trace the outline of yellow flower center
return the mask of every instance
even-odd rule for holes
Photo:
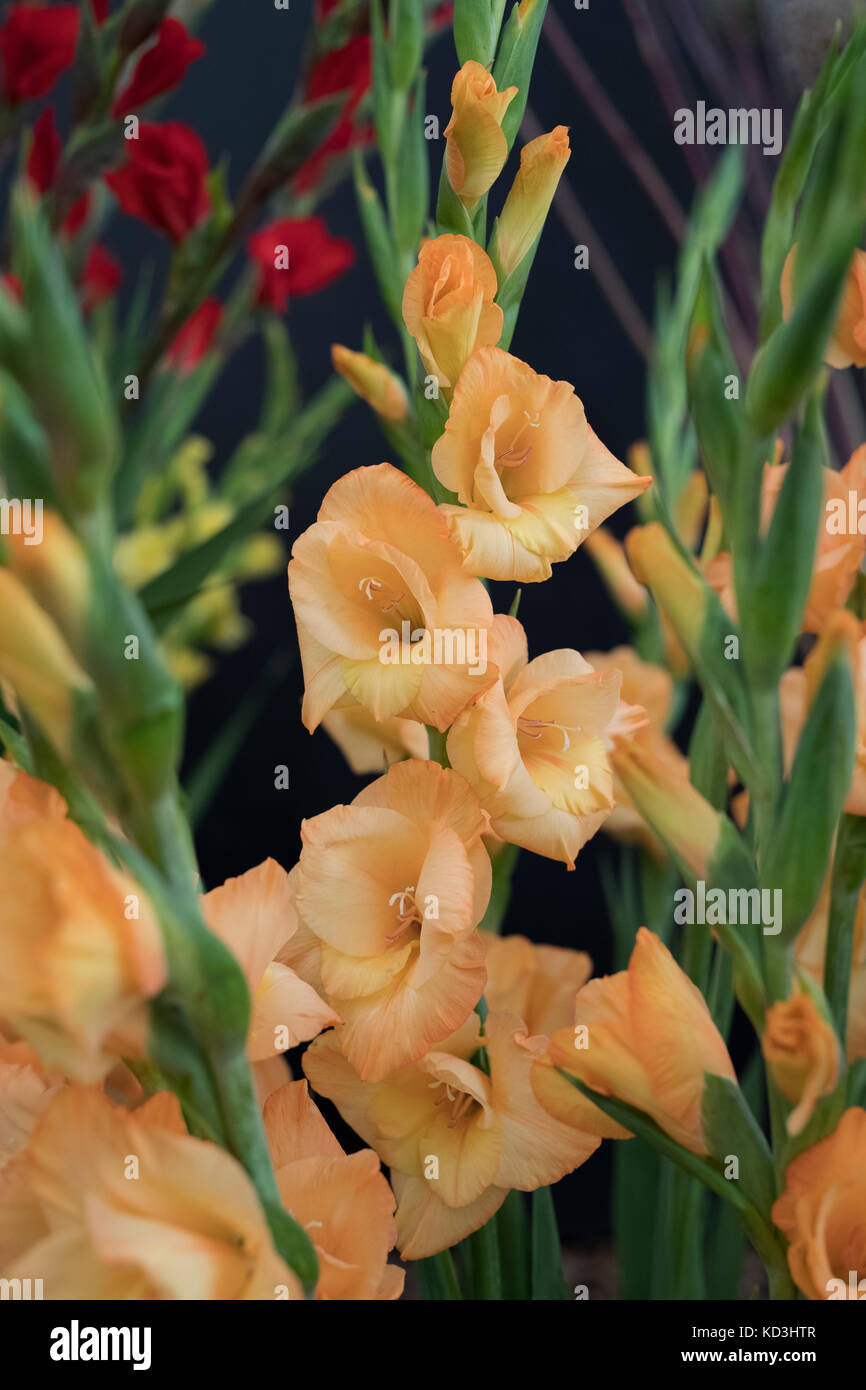
[[[477,1101],[470,1093],[457,1090],[448,1083],[440,1080],[435,1080],[428,1083],[428,1088],[432,1090],[440,1090],[441,1094],[435,1099],[434,1104],[437,1108],[445,1103],[450,1104],[451,1110],[448,1128],[453,1130],[461,1120],[468,1116],[473,1107],[477,1107]]]
[[[415,927],[420,928],[421,920],[421,912],[415,900],[415,885],[410,885],[404,889],[391,895],[389,899],[389,906],[396,909],[397,919],[397,928],[385,938],[390,945],[398,943],[408,930]]]

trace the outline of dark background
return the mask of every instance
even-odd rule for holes
[[[203,874],[209,888],[273,855],[288,869],[298,858],[300,821],[353,798],[361,786],[323,730],[310,737],[300,724],[301,676],[298,662],[268,702],[197,835]],[[644,432],[644,363],[610,309],[592,272],[573,269],[574,238],[552,213],[543,237],[511,350],[538,371],[573,383],[595,430],[619,458]],[[213,164],[227,154],[231,189],[236,190],[291,93],[312,4],[293,0],[290,12],[276,11],[271,0],[216,0],[199,31],[208,48],[165,109],[164,118],[185,121],[201,132]],[[599,240],[650,321],[658,275],[672,268],[676,247],[656,212],[568,80],[545,38],[541,40],[530,100],[543,129],[568,124],[573,154],[565,175],[595,226],[597,241],[589,239],[590,263]],[[649,151],[686,208],[692,200],[692,178],[672,137],[673,121],[644,66],[619,0],[592,0],[589,11],[576,11],[570,0],[554,0],[552,5],[607,93]],[[612,942],[599,881],[599,854],[612,852],[601,834],[581,854],[575,871],[527,853],[521,856],[506,928],[542,941],[589,950],[600,973],[612,968]],[[397,359],[395,337],[381,306],[365,253],[351,186],[344,184],[322,209],[331,231],[350,238],[360,251],[354,269],[315,298],[293,300],[287,315],[308,395],[330,375],[329,347],[335,340],[357,349],[367,320]],[[297,650],[285,576],[246,589],[243,606],[255,623],[255,636],[239,653],[220,659],[218,674],[193,696],[189,717],[187,768],[191,767],[255,683],[274,652]],[[607,649],[628,637],[587,558],[580,552],[545,584],[525,586],[520,613],[533,657],[550,648]],[[350,469],[390,457],[373,413],[360,402],[350,410],[292,496],[290,542],[311,524],[329,484]],[[216,447],[216,468],[257,421],[264,360],[259,340],[252,340],[231,361],[196,426]],[[609,1230],[608,1144],[581,1171],[556,1189],[564,1241],[586,1243]],[[446,32],[429,52],[427,110],[448,123],[450,84],[457,64],[451,34]],[[126,267],[161,255],[157,237],[121,214],[105,238]],[[290,789],[274,790],[274,768],[283,763],[290,769]],[[494,586],[494,606],[508,609],[514,586]],[[437,175],[444,148],[442,139],[428,148]],[[613,523],[621,535],[632,522],[628,510]],[[732,91],[730,105],[750,104]],[[508,188],[511,164],[500,185]]]

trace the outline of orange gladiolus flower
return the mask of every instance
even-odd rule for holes
[[[460,505],[444,504],[441,508],[464,555],[469,572],[492,579],[532,582],[550,578],[552,564],[569,558],[589,533],[620,507],[647,489],[652,479],[639,477],[608,452],[587,423],[584,409],[572,386],[537,374],[527,364],[494,346],[477,349],[465,366],[455,389],[445,432],[432,448],[433,469],[442,484],[457,495]]]
[[[398,715],[446,730],[462,709],[495,681],[497,672],[487,659],[487,635],[494,615],[485,587],[463,571],[459,552],[449,538],[446,522],[426,492],[389,464],[357,469],[340,479],[327,493],[315,523],[295,543],[289,568],[289,586],[295,613],[305,680],[303,721],[312,732],[331,708],[363,705],[378,722]]]
[[[298,926],[289,875],[271,858],[238,878],[231,879],[202,897],[202,912],[209,927],[235,955],[243,970],[252,998],[252,1014],[247,1048],[250,1059],[261,1063],[315,1036],[325,1028],[339,1023],[339,1017],[295,971],[276,959]]]
[[[535,242],[542,229],[561,176],[570,156],[570,149],[567,126],[557,126],[554,130],[528,142],[521,151],[519,170],[499,218],[496,233],[496,255],[501,272],[505,277],[518,267]]]
[[[468,358],[476,348],[497,343],[502,333],[503,311],[494,301],[498,288],[496,273],[486,252],[466,236],[447,234],[424,242],[419,253],[418,263],[407,279],[402,305],[403,317],[408,331],[415,340],[426,371],[437,380],[440,390],[449,391],[453,389]]]
[[[444,132],[446,139],[445,167],[450,184],[467,209],[471,211],[496,180],[507,158],[508,144],[500,126],[505,112],[519,90],[514,85],[498,92],[493,78],[481,64],[470,60],[463,64],[453,81],[451,94],[452,116]]]
[[[391,421],[401,421],[406,417],[408,406],[406,391],[401,379],[381,362],[377,362],[361,352],[354,352],[340,344],[333,344],[331,350],[332,364],[361,398],[365,400],[385,419]]]
[[[81,1081],[99,1080],[120,1055],[141,1055],[148,1032],[147,1001],[163,987],[166,971],[161,933],[150,906],[134,879],[114,869],[65,814],[65,803],[55,791],[4,762],[0,769],[0,1016],[34,1047],[45,1064]]]
[[[285,1084],[268,1098],[264,1108],[264,1119],[279,1190],[284,1206],[309,1235],[318,1257],[319,1273],[315,1296],[319,1300],[396,1300],[402,1293],[406,1273],[386,1261],[396,1239],[395,1199],[375,1153],[370,1148],[347,1156],[310,1098],[306,1081]]]
[[[866,367],[866,252],[857,249],[851,261],[833,334],[825,350],[824,361],[833,368],[842,369],[852,366]],[[780,288],[784,319],[789,319],[795,307],[795,287],[796,245],[789,252],[783,270]]]
[[[607,653],[587,653],[586,658],[597,671],[618,670],[622,675],[621,698],[626,704],[643,706],[649,721],[630,735],[631,739],[650,752],[670,770],[671,776],[681,780],[689,776],[688,761],[665,732],[673,701],[673,680],[665,668],[642,660],[632,648],[623,645]],[[625,842],[641,844],[657,854],[661,851],[660,843],[635,806],[621,780],[616,774],[616,751],[613,756],[615,809],[604,823],[604,831]]]
[[[701,994],[657,936],[641,927],[626,971],[591,981],[577,994],[573,1026],[554,1033],[545,1057],[534,1068],[533,1085],[538,1099],[554,1116],[606,1137],[626,1137],[626,1133],[553,1069],[563,1070],[603,1096],[614,1097],[648,1114],[674,1140],[696,1154],[707,1154],[700,1118],[705,1073],[736,1079],[730,1057]]]
[[[461,777],[431,762],[411,761],[399,764],[362,791],[350,806],[338,806],[302,824],[303,853],[292,875],[300,929],[280,957],[312,981],[344,1021],[339,1033],[344,1053],[365,1080],[377,1081],[418,1057],[461,1025],[479,1000],[485,984],[484,949],[476,928],[487,906],[491,883],[490,861],[481,839],[487,825],[475,794]]]
[[[32,1277],[35,1270],[44,1281],[44,1298],[55,1300],[257,1300],[304,1297],[298,1280],[276,1253],[253,1184],[234,1158],[218,1146],[195,1139],[186,1134],[175,1097],[162,1093],[134,1112],[116,1108],[98,1091],[73,1085],[58,1092],[35,1124],[27,1147],[0,1174],[0,1278]]]
[[[803,989],[795,989],[787,1000],[776,1001],[766,1012],[762,1050],[778,1089],[790,1101],[797,1104],[787,1120],[787,1131],[794,1136],[801,1134],[811,1118],[818,1100],[834,1090],[839,1077],[840,1063],[839,1047],[834,1029],[822,1015],[812,996]]]
[[[555,1182],[585,1161],[598,1146],[598,1139],[557,1122],[534,1099],[530,1084],[530,1068],[545,1046],[545,1037],[530,1038],[518,1016],[490,1013],[483,1038],[489,1061],[490,1075],[470,1061],[482,1042],[477,1016],[471,1016],[460,1030],[416,1063],[402,1068],[378,1085],[361,1081],[340,1049],[338,1033],[317,1038],[305,1055],[304,1068],[314,1088],[336,1104],[341,1114],[389,1166],[397,1203],[397,1244],[403,1259],[421,1259],[447,1248],[479,1228],[496,1212],[511,1188],[527,1191]]]
[[[798,1155],[787,1167],[785,1190],[773,1206],[772,1219],[789,1240],[788,1265],[797,1287],[811,1300],[863,1298],[859,1283],[866,1275],[866,1110],[851,1107],[843,1114],[833,1134]]]
[[[37,1119],[49,1102],[56,1085],[62,1082],[46,1073],[37,1054],[26,1042],[9,1042],[0,1032],[0,1172],[26,1143]]]
[[[360,775],[385,772],[390,764],[409,757],[426,759],[429,751],[428,735],[424,726],[416,721],[394,717],[379,723],[362,705],[349,708],[332,710],[322,721],[322,727],[339,748],[353,772]]]
[[[586,983],[592,972],[592,961],[586,953],[548,945],[538,945],[519,935],[498,936],[483,931],[486,954],[487,978],[485,998],[491,1012],[515,1014],[522,1019],[530,1036],[549,1035],[570,1021],[576,992]]]
[[[455,722],[447,738],[449,762],[475,787],[494,830],[502,839],[574,866],[575,856],[611,812],[614,805],[609,750],[615,732],[629,724],[620,711],[620,672],[597,672],[574,650],[548,652],[529,663],[525,631],[516,619],[497,614],[490,648],[503,677]]]
[[[0,681],[7,682],[61,753],[68,750],[72,736],[74,703],[77,696],[93,694],[92,683],[73,655],[58,625],[40,606],[19,578],[7,568],[0,568]]]
[[[847,602],[866,552],[866,535],[858,530],[859,505],[866,500],[866,444],[855,451],[842,470],[824,469],[824,509],[819,531],[811,585],[802,622],[802,631],[810,633],[821,633],[831,613]],[[733,617],[737,612],[730,553],[722,552],[707,566],[706,578]],[[764,470],[761,505],[762,528],[767,531],[789,465],[766,463]],[[852,498],[855,523],[852,527]]]

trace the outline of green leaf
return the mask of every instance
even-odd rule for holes
[[[390,34],[389,65],[393,85],[400,91],[408,91],[416,79],[422,58],[424,39],[424,13],[422,0],[391,0],[389,11]]]
[[[471,240],[475,240],[473,225],[468,212],[451,185],[443,162],[440,180],[436,212],[437,230],[439,235],[448,233],[466,236]]]
[[[855,700],[850,667],[840,652],[831,659],[800,736],[790,779],[785,785],[771,840],[763,849],[761,881],[769,890],[781,889],[784,926],[778,945],[791,943],[817,903],[824,881],[836,828],[848,792],[854,761],[856,726]]]
[[[811,390],[822,367],[825,350],[835,324],[841,295],[852,257],[863,236],[866,218],[858,207],[843,218],[828,241],[827,251],[810,272],[802,292],[798,286],[797,297],[791,317],[777,326],[754,360],[746,391],[746,410],[754,429],[761,434],[769,434],[777,429]],[[798,252],[798,262],[807,258]]]
[[[831,892],[824,971],[824,991],[839,1037],[846,1040],[848,1031],[848,1007],[856,920],[862,887],[866,878],[866,818],[858,815],[843,814],[839,823],[831,879]]]
[[[514,4],[503,30],[492,75],[499,93],[511,85],[518,87],[518,92],[507,108],[501,126],[510,150],[522,122],[527,102],[535,56],[547,7],[547,0],[529,0],[529,4]]]
[[[378,193],[367,177],[361,157],[357,154],[354,164],[354,180],[359,213],[375,275],[387,309],[393,320],[398,324],[402,323],[402,304],[403,286],[399,269],[399,259]]]
[[[503,4],[494,5],[491,0],[455,0],[453,22],[454,39],[460,66],[471,60],[478,62],[486,68],[492,63],[495,52]],[[498,7],[499,16],[494,15]]]
[[[724,1166],[732,1155],[738,1159],[739,1177],[727,1181],[737,1181],[752,1206],[768,1219],[776,1194],[773,1160],[768,1144],[737,1083],[727,1077],[707,1074],[704,1080],[701,1119],[705,1139],[710,1153]]]
[[[470,1252],[472,1275],[472,1299],[482,1301],[497,1301],[502,1299],[502,1283],[497,1225],[495,1216],[468,1237],[466,1243]]]
[[[398,250],[405,255],[415,255],[428,214],[429,194],[429,169],[427,147],[423,132],[425,91],[425,75],[421,73],[416,84],[411,107],[403,123],[396,165],[396,187],[393,214],[394,232]]]
[[[613,1191],[613,1217],[619,1279],[619,1297],[624,1300],[645,1300],[650,1298],[653,1271],[656,1260],[656,1241],[652,1223],[646,1215],[654,1209],[660,1176],[660,1161],[658,1155],[645,1145],[623,1142],[613,1145],[614,1176]]]
[[[692,785],[718,810],[723,810],[727,804],[728,782],[728,760],[725,754],[724,744],[708,703],[705,698],[701,704],[692,732],[689,744],[689,772]]]
[[[530,1236],[526,1198],[522,1192],[511,1189],[495,1218],[497,1226],[501,1265],[502,1285],[502,1298],[508,1300],[525,1301],[530,1299],[531,1290],[530,1277]]]
[[[823,503],[824,467],[827,462],[821,396],[811,397],[803,425],[797,433],[790,464],[775,507],[766,539],[759,543],[758,555],[750,568],[749,601],[743,608],[744,654],[749,675],[756,685],[775,687],[788,666],[797,643],[810,587]]]
[[[561,1248],[551,1188],[543,1187],[532,1192],[531,1257],[531,1284],[533,1301],[563,1301],[571,1299],[563,1274]]]
[[[450,1249],[413,1263],[417,1273],[422,1299],[426,1301],[444,1301],[463,1300]]]
[[[763,298],[761,321],[761,342],[765,340],[781,319],[781,303],[779,289],[783,266],[792,242],[796,207],[805,186],[817,144],[830,115],[827,98],[832,79],[838,68],[838,33],[829,50],[813,90],[804,93],[799,103],[773,185],[771,202],[765,223],[761,252]]]

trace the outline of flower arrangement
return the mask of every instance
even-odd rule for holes
[[[235,197],[194,130],[149,111],[203,55],[194,5],[11,5],[0,29],[3,139],[20,150],[0,311],[0,743],[0,1278],[40,1277],[51,1300],[399,1300],[407,1285],[426,1300],[568,1299],[552,1189],[615,1140],[615,1241],[623,1291],[636,1298],[737,1297],[748,1241],[774,1300],[858,1298],[866,1269],[866,1117],[864,739],[863,447],[836,469],[824,420],[829,377],[866,361],[862,239],[866,230],[866,26],[831,48],[814,89],[801,100],[773,189],[762,237],[759,346],[746,370],[732,351],[715,263],[743,190],[741,151],[726,150],[695,206],[670,294],[661,297],[649,380],[647,441],[621,462],[597,435],[572,384],[545,376],[509,351],[540,239],[571,151],[565,125],[527,140],[509,177],[545,15],[545,0],[456,0],[452,18],[457,57],[435,206],[430,200],[424,48],[448,17],[420,0],[320,3],[298,90]],[[185,691],[209,676],[213,652],[245,641],[238,586],[281,565],[287,491],[355,395],[375,412],[393,462],[369,461],[339,476],[290,550],[288,584],[303,674],[302,726],[325,729],[366,784],[353,800],[304,819],[293,866],[267,859],[206,892],[198,868],[190,805],[179,783]],[[320,291],[356,258],[316,208],[350,168],[373,273],[393,329],[394,353],[350,322],[331,354],[337,378],[303,406],[284,314],[293,297]],[[564,875],[602,829],[623,847],[606,887],[619,969],[602,977],[581,947],[548,945],[507,911],[520,853],[552,860]],[[608,652],[536,651],[518,616],[525,586],[546,583],[584,546],[629,625],[630,641]],[[266,337],[268,369],[260,423],[216,477],[194,419],[232,352],[253,328]],[[122,319],[115,300],[122,272],[99,238],[110,209],[140,220],[171,248],[163,295],[154,308],[145,284]],[[70,71],[72,129],[60,135],[52,93]],[[608,521],[630,503],[637,516],[623,546]],[[331,1105],[355,1135],[350,1153],[327,1120]],[[223,284],[238,252],[245,262],[226,300]]]

